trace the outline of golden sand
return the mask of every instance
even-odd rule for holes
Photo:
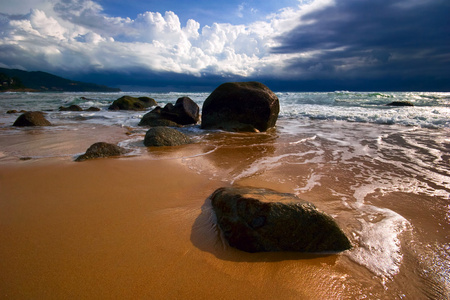
[[[338,256],[310,257],[294,254],[247,254],[227,247],[222,241],[211,219],[211,214],[205,199],[223,182],[206,178],[193,172],[176,160],[127,159],[100,159],[82,163],[48,160],[29,161],[3,164],[0,170],[0,186],[2,198],[0,202],[1,237],[0,252],[0,293],[2,298],[19,299],[107,298],[128,299],[267,299],[271,298],[296,299],[317,294],[332,295],[333,289],[318,291],[317,286],[308,275],[325,269],[324,274],[340,276],[333,267]],[[337,284],[335,279],[321,278],[323,284]]]

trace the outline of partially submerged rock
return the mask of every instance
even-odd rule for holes
[[[201,127],[204,129],[221,129],[229,131],[265,131],[274,126],[277,120],[279,112],[279,101],[276,95],[266,86],[258,82],[236,82],[232,83],[225,83],[216,88],[205,101],[202,108],[202,120]]]
[[[141,97],[137,98],[129,96],[122,96],[122,97],[114,101],[110,107],[107,109],[112,110],[136,110],[134,111],[144,110],[150,107],[158,105],[154,99],[147,97]]]
[[[89,107],[89,108],[84,111],[94,112],[97,111],[101,111],[101,109],[97,107]]]
[[[193,100],[188,97],[182,97],[177,100],[175,106],[169,103],[163,108],[158,107],[153,110],[145,115],[144,115],[139,124],[141,126],[167,126],[176,127],[182,125],[188,125],[195,124],[200,120],[199,113],[199,107]]]
[[[153,146],[175,146],[192,143],[191,142],[190,138],[181,132],[173,128],[167,127],[153,127],[147,131],[144,141],[144,145],[148,147]]]
[[[414,106],[414,104],[412,102],[408,101],[394,101],[385,105],[388,106]]]
[[[76,105],[71,105],[67,107],[62,106],[60,108],[59,106],[59,111],[89,111],[87,112],[101,111],[101,109],[97,107],[90,107],[87,109],[83,110],[80,106]]]
[[[71,105],[67,107],[61,106],[60,108],[59,106],[59,111],[83,111],[83,110],[80,106],[76,105]]]
[[[29,111],[31,112],[26,112],[19,116],[15,122],[14,121],[13,126],[23,127],[26,126],[49,126],[52,124],[45,118],[44,113],[43,113],[39,111]]]
[[[79,162],[85,160],[99,158],[103,157],[120,156],[120,155],[128,153],[129,151],[123,148],[116,145],[104,142],[99,142],[90,146],[87,150],[85,154],[79,156],[75,161]]]
[[[293,194],[279,193],[269,189],[238,187],[230,187],[226,188],[220,188],[211,195],[211,203],[217,218],[217,222],[230,246],[249,252],[288,251],[311,252],[337,252],[346,250],[351,248],[351,243],[332,217],[319,210],[311,203],[301,200]]]

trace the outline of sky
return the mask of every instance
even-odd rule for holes
[[[208,91],[226,81],[261,81],[275,91],[400,90],[450,91],[450,0],[280,0],[274,1],[232,0],[220,2],[207,0],[191,1],[161,0],[157,1],[115,0],[0,0],[0,67],[36,71],[45,71],[71,79],[119,87],[124,90],[183,91]]]

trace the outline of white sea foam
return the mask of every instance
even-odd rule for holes
[[[315,135],[313,136],[308,138],[304,138],[294,142],[290,142],[291,145],[294,145],[307,142],[307,141],[311,141],[316,139],[317,137],[317,135]]]
[[[130,151],[125,155],[130,156],[137,156],[141,154],[142,154],[143,147],[139,147],[135,145],[138,145],[143,144],[143,138],[139,136],[135,136],[137,137],[132,137],[129,139],[119,142],[118,145],[119,146]]]
[[[403,257],[399,235],[411,225],[405,218],[391,210],[363,204],[358,208],[364,213],[360,220],[361,224],[361,230],[353,232],[354,238],[359,245],[346,254],[356,262],[366,267],[377,275],[387,279],[391,278],[398,273]]]
[[[354,203],[350,203],[345,199],[345,205],[353,208],[357,213],[357,218],[362,228],[353,232],[353,236],[358,245],[354,249],[347,253],[348,257],[358,263],[364,266],[377,275],[385,279],[389,279],[398,273],[403,257],[401,249],[400,234],[411,227],[409,222],[401,215],[389,209],[374,206],[365,203],[365,198],[370,194],[383,188],[385,192],[391,191],[392,184],[391,179],[381,182],[374,178],[370,178],[366,181],[375,183],[371,184],[359,185],[354,188]]]

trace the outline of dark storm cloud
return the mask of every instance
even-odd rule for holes
[[[372,1],[350,0],[337,0],[334,5],[327,6],[302,17],[300,25],[279,39],[282,45],[272,50],[276,53],[295,53],[308,52],[313,53],[304,58],[292,59],[288,64],[290,69],[299,73],[305,78],[350,78],[387,79],[398,78],[402,80],[421,78],[440,81],[450,78],[450,1],[446,0],[401,1],[397,0],[376,0]]]

